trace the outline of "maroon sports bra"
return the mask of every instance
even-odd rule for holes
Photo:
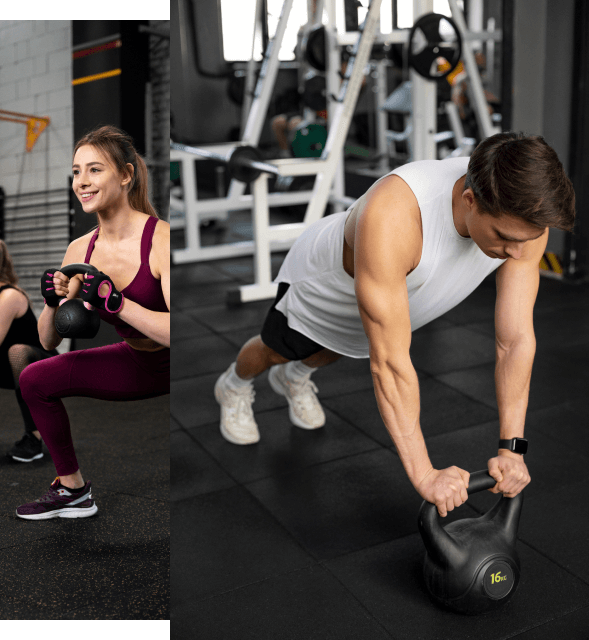
[[[131,283],[121,291],[125,297],[135,302],[141,306],[152,311],[169,312],[163,295],[160,281],[153,277],[149,265],[149,257],[151,249],[153,236],[158,219],[150,215],[145,224],[141,240],[141,264],[135,277]],[[123,338],[148,338],[144,334],[120,319],[119,315],[100,310],[98,310],[102,320],[114,326],[118,334]],[[90,241],[84,262],[90,265],[90,259],[99,231],[98,227]]]

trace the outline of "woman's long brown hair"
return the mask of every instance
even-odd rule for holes
[[[81,146],[88,145],[95,147],[111,160],[118,171],[123,174],[130,172],[126,164],[132,164],[134,171],[128,193],[129,204],[133,209],[150,215],[154,217],[160,218],[149,200],[148,193],[148,170],[143,158],[139,155],[134,147],[132,139],[129,135],[113,126],[107,125],[98,128],[84,135],[75,145],[74,155]]]

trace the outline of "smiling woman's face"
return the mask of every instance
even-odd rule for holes
[[[127,197],[127,186],[130,181],[130,177],[119,173],[111,162],[101,151],[90,145],[83,145],[76,151],[73,163],[73,182],[72,187],[81,203],[85,213],[104,211],[124,205]]]

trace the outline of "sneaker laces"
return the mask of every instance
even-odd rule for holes
[[[228,414],[239,422],[239,416],[242,415],[252,419],[253,421],[253,413],[252,406],[255,396],[255,391],[252,384],[249,386],[230,390],[229,395],[232,401],[231,406],[227,407]]]
[[[318,389],[314,382],[311,380],[310,375],[296,381],[291,381],[285,376],[286,379],[291,391],[291,398],[297,405],[299,407],[306,411],[313,411],[317,410],[319,402],[315,394],[318,393]]]

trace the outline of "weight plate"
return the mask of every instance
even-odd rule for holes
[[[245,145],[235,147],[228,158],[228,169],[231,177],[239,181],[248,183],[253,181],[258,178],[261,172],[259,169],[255,168],[248,164],[248,160],[259,161],[264,161],[261,154],[256,148]]]
[[[457,27],[452,19],[441,14],[429,13],[419,18],[410,31],[409,40],[409,63],[415,71],[425,78],[431,80],[440,80],[449,75],[459,63],[462,50],[462,40]]]
[[[310,30],[305,39],[302,46],[304,53],[303,55],[307,63],[316,70],[324,72],[326,69],[325,42],[325,29],[322,25]]]
[[[320,157],[325,146],[327,138],[327,131],[324,126],[317,124],[307,124],[303,123],[296,130],[291,146],[293,156],[302,158],[309,157]]]
[[[301,98],[304,105],[315,111],[321,111],[326,109],[327,102],[326,97],[326,81],[324,77],[311,72],[305,77],[304,84],[304,89]]]

